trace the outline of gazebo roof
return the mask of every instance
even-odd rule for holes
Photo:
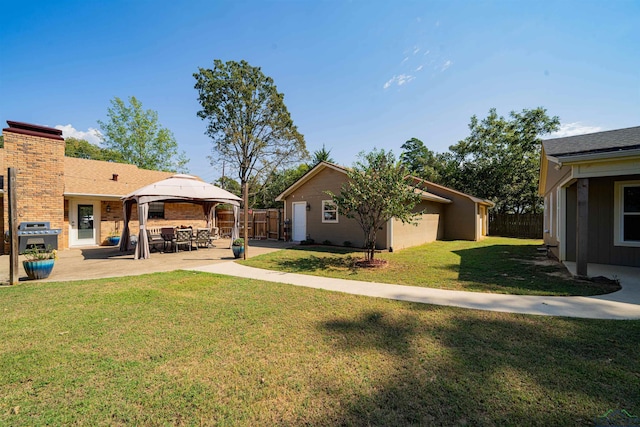
[[[241,198],[223,189],[203,181],[191,175],[177,174],[166,179],[150,184],[122,197],[123,202],[134,200],[139,203],[145,203],[161,201],[188,202],[202,204],[200,203],[211,202],[226,203],[239,206]]]

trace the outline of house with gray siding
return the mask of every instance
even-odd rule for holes
[[[545,140],[542,145],[539,194],[544,197],[544,242],[559,260],[576,262],[577,275],[588,276],[588,263],[607,264],[640,267],[640,126],[582,135]]]

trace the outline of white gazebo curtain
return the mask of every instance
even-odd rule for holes
[[[240,218],[239,213],[240,207],[234,205],[233,208],[234,220],[231,237],[230,248],[235,239],[239,238],[239,224]]]

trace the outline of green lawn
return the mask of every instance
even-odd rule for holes
[[[640,367],[637,350],[640,339],[640,321],[603,321],[516,315],[407,303],[192,272],[174,272],[127,278],[61,283],[30,282],[0,289],[0,425],[23,426],[54,425],[318,425],[488,425],[584,426],[611,409],[625,409],[633,414],[640,415]]]
[[[537,251],[543,242],[535,240],[490,237],[478,242],[460,241],[439,241],[390,253],[384,251],[377,256],[388,261],[388,267],[380,269],[357,268],[354,262],[363,257],[362,252],[338,247],[302,246],[258,256],[242,262],[249,266],[273,270],[337,278],[456,290],[531,295],[595,295],[612,292],[620,288],[616,285],[573,280],[562,265],[547,258],[545,254]]]

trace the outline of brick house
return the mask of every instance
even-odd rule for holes
[[[59,129],[11,121],[7,121],[8,127],[3,129],[4,147],[0,149],[0,168],[5,183],[8,168],[15,168],[17,172],[16,183],[18,222],[29,221],[49,221],[52,228],[61,228],[62,232],[58,239],[58,249],[83,246],[103,245],[111,232],[119,232],[123,225],[122,197],[145,185],[170,177],[173,173],[140,169],[133,165],[65,157],[65,142]],[[202,208],[197,205],[160,202],[150,207],[148,227],[169,226],[185,224],[203,228],[206,224]],[[1,224],[3,232],[8,230],[8,200],[6,183],[2,188],[2,211]],[[137,233],[137,209],[133,208],[131,233]],[[8,253],[8,245],[4,246],[3,253]]]

